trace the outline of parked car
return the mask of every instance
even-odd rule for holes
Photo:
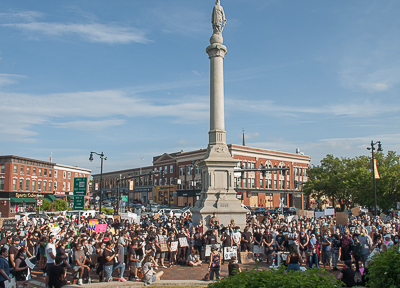
[[[264,207],[259,207],[254,210],[254,215],[258,216],[259,215],[264,215],[267,211],[268,209]]]

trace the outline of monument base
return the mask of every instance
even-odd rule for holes
[[[227,227],[233,219],[235,224],[243,230],[246,225],[246,216],[247,210],[242,207],[240,202],[236,197],[236,193],[234,185],[234,169],[237,165],[237,161],[233,159],[226,144],[222,143],[216,144],[209,144],[205,158],[199,165],[202,170],[203,191],[201,193],[200,198],[196,203],[195,207],[191,210],[193,223],[197,225],[202,218],[204,227],[210,228],[209,222],[214,212],[220,220],[220,224]]]

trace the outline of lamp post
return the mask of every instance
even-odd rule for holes
[[[377,216],[377,202],[376,189],[375,170],[375,160],[374,155],[375,145],[378,144],[378,146],[377,151],[379,152],[383,151],[382,146],[381,148],[381,143],[382,142],[378,141],[374,143],[372,139],[371,142],[370,147],[367,147],[367,150],[371,150],[372,156],[372,168],[373,182],[374,200],[374,204],[375,216]]]
[[[100,156],[101,162],[101,174],[99,192],[100,197],[99,202],[99,214],[101,214],[101,210],[102,196],[102,185],[103,167],[103,160],[107,160],[107,157],[104,157],[104,153],[102,151],[101,154],[92,151],[90,154],[89,160],[91,163],[94,159],[93,158],[93,154]]]

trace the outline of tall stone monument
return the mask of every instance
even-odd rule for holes
[[[240,201],[236,198],[236,194],[234,180],[234,169],[238,161],[233,159],[226,143],[226,135],[224,119],[224,92],[223,61],[228,49],[223,44],[222,32],[226,22],[224,11],[219,0],[217,0],[212,12],[212,20],[213,34],[210,39],[210,45],[205,49],[210,58],[210,121],[209,142],[206,155],[204,159],[199,165],[202,170],[202,191],[200,197],[192,211],[194,224],[198,223],[202,218],[204,225],[208,226],[210,217],[215,213],[220,218],[220,223],[226,226],[233,220],[237,226],[244,228],[246,223],[246,210],[241,207]]]

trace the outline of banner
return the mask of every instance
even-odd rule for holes
[[[325,216],[325,213],[323,212],[315,212],[315,218],[317,219],[321,217],[322,218],[326,217]]]
[[[288,223],[294,221],[298,221],[299,217],[298,215],[291,215],[293,216],[289,216],[287,217]]]
[[[336,224],[339,225],[346,225],[347,227],[348,223],[348,218],[349,214],[346,212],[340,212],[336,213]]]
[[[107,224],[97,224],[95,227],[95,232],[98,233],[106,232],[107,228]]]
[[[228,260],[232,258],[233,257],[237,257],[237,246],[232,246],[234,247],[225,247],[224,250],[224,260]]]
[[[379,173],[377,167],[377,159],[374,159],[374,171],[375,179],[380,179]]]
[[[324,213],[326,217],[327,216],[335,215],[335,209],[333,208],[329,209],[324,209]]]
[[[179,241],[179,246],[182,247],[186,247],[190,246],[188,244],[187,238],[186,237],[182,237],[178,239]]]
[[[253,248],[253,253],[256,254],[264,254],[264,246],[262,246],[254,245]]]
[[[307,218],[313,218],[314,216],[314,211],[306,211],[306,214]]]
[[[89,224],[88,229],[95,229],[95,227],[98,223],[98,220],[89,220]]]

